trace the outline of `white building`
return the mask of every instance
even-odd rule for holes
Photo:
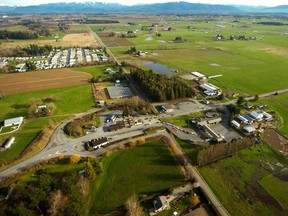
[[[244,130],[249,133],[255,132],[256,130],[252,125],[248,125],[242,128],[244,129]]]
[[[261,121],[263,117],[263,114],[259,113],[255,111],[252,111],[250,114],[250,116],[258,121]]]
[[[15,140],[15,137],[12,137],[8,139],[5,144],[4,148],[8,149],[8,147],[9,149]]]
[[[240,125],[237,121],[233,120],[231,121],[231,125],[237,128],[241,127],[240,126]]]
[[[218,87],[215,86],[209,83],[203,83],[205,84],[201,84],[199,87],[203,90],[204,94],[208,96],[219,95],[221,92]]]
[[[15,117],[17,118],[13,118],[4,120],[4,127],[8,127],[11,126],[16,125],[20,126],[22,123],[24,118],[22,117]]]

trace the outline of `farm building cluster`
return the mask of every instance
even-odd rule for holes
[[[263,125],[264,122],[269,122],[273,119],[272,115],[262,110],[257,110],[259,111],[253,111],[249,113],[245,114],[240,114],[236,116],[235,117],[231,122],[231,125],[236,128],[239,129],[243,129],[241,130],[245,133],[253,133],[257,131],[258,130],[260,130]]]
[[[55,49],[50,52],[48,56],[21,57],[0,57],[0,68],[5,66],[9,64],[9,62],[20,62],[15,66],[15,71],[22,72],[27,71],[28,69],[26,62],[31,62],[35,64],[36,70],[41,70],[59,68],[71,67],[75,66],[79,64],[87,64],[95,62],[104,62],[108,61],[108,57],[103,53],[103,50],[96,49],[90,50],[91,49],[75,48],[69,48],[63,50],[59,49]]]

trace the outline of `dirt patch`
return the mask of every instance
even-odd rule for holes
[[[108,37],[109,33],[99,33],[98,35],[106,46],[110,47],[127,46],[133,46],[134,44],[132,42],[125,38],[119,37]]]
[[[288,139],[279,133],[274,129],[269,128],[265,130],[264,135],[264,141],[268,143],[272,146],[277,149],[282,153],[285,155],[288,155]]]
[[[54,69],[56,70],[35,71],[31,72],[19,73],[8,74],[0,79],[0,94],[5,95],[13,94],[18,93],[29,92],[47,89],[81,85],[88,84],[92,76],[89,74],[80,72],[76,72],[69,69]]]
[[[267,47],[269,48],[261,49],[260,49],[261,51],[272,54],[286,58],[287,58],[288,54],[288,53],[287,49],[282,48],[278,47],[277,48],[273,47]]]

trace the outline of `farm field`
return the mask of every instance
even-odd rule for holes
[[[254,146],[231,157],[203,167],[198,168],[201,174],[207,182],[218,198],[223,204],[230,214],[239,216],[244,215],[256,216],[257,215],[283,215],[287,215],[288,211],[282,208],[279,197],[274,194],[279,195],[278,187],[269,187],[269,193],[261,186],[269,181],[273,182],[270,176],[275,173],[279,173],[283,168],[288,166],[287,160],[269,146],[265,144],[262,145]],[[287,202],[287,193],[283,193],[279,196],[284,195],[281,201],[286,200]]]
[[[53,70],[48,70],[19,73],[8,74],[0,78],[0,94],[5,95],[27,92],[53,88],[58,88],[62,87],[71,86],[83,85],[88,84],[91,78],[91,74],[76,72],[69,69],[55,69]]]
[[[288,68],[287,59],[286,26],[267,26],[256,23],[262,21],[256,17],[252,19],[245,18],[225,17],[177,17],[167,16],[160,19],[154,18],[153,22],[141,21],[136,18],[134,22],[138,25],[131,26],[127,25],[127,20],[121,20],[122,28],[121,25],[116,26],[106,26],[104,31],[100,31],[100,36],[112,32],[120,33],[130,31],[136,31],[136,38],[125,38],[133,43],[137,50],[147,51],[152,54],[145,57],[136,57],[128,56],[124,52],[131,47],[128,45],[120,45],[116,47],[111,47],[111,51],[122,61],[139,62],[140,65],[142,61],[148,60],[160,63],[172,68],[176,68],[183,74],[195,71],[199,71],[209,76],[221,74],[223,76],[210,81],[224,90],[231,90],[242,95],[252,95],[274,91],[286,88],[288,84],[286,72]],[[231,35],[243,35],[247,38],[256,38],[256,40],[227,40]],[[224,40],[220,41],[213,40],[217,34],[223,35]],[[180,37],[185,41],[178,43],[174,43],[175,37]],[[121,39],[119,35],[118,37],[110,37],[110,41],[112,40],[116,41]],[[95,31],[99,32],[98,26],[93,26]],[[149,26],[148,30],[142,29],[144,25]],[[129,22],[133,22],[132,16]],[[171,27],[170,31],[166,30]],[[160,36],[156,35],[160,32]]]
[[[103,160],[103,173],[97,181],[91,188],[94,188],[93,196],[90,203],[91,208],[90,212],[104,214],[123,206],[128,198],[134,193],[140,196],[150,195],[173,187],[180,184],[184,177],[183,177],[179,167],[170,153],[167,146],[161,141],[154,141],[119,152],[114,153],[109,157],[105,157]]]
[[[87,73],[93,76],[94,77],[106,76],[110,74],[104,69],[109,68],[113,69],[113,65],[96,65],[98,66],[93,66],[79,67],[71,68],[71,70],[78,72],[82,72]],[[114,70],[116,70],[115,68]]]
[[[98,44],[95,40],[92,34],[88,33],[74,33],[68,34],[60,33],[59,31],[59,38],[57,39],[45,38],[41,38],[33,40],[10,40],[6,41],[2,40],[1,43],[1,48],[4,49],[9,49],[17,47],[26,47],[30,45],[31,44],[35,44],[41,46],[47,45],[51,45],[53,47],[89,47],[89,46],[93,47],[97,47],[99,45]]]

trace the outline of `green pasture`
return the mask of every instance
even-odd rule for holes
[[[191,113],[193,114],[179,116],[172,118],[167,118],[161,119],[165,122],[168,122],[175,125],[182,127],[189,127],[188,121],[192,118],[201,117],[203,116],[203,114],[199,112],[195,113]]]
[[[153,141],[143,145],[135,147],[119,152],[114,153],[109,157],[103,158],[103,173],[92,186],[94,189],[90,204],[93,206],[90,212],[102,214],[108,213],[124,205],[127,199],[134,193],[141,196],[157,193],[166,189],[172,188],[180,183],[183,177],[179,167],[170,153],[166,145],[161,141]]]
[[[181,147],[194,165],[197,165],[197,160],[198,152],[204,147],[196,145],[195,145],[188,142],[183,141],[178,138],[176,138],[177,142]]]
[[[288,163],[283,157],[269,146],[265,144],[260,146],[254,146],[233,156],[203,167],[198,168],[201,174],[207,182],[218,198],[232,216],[234,215],[241,216],[247,215],[251,216],[255,215],[286,215],[287,213],[283,212],[279,203],[271,197],[272,192],[267,193],[265,189],[258,182],[263,178],[270,175],[270,174],[281,170],[282,166],[287,167]],[[285,194],[285,200],[287,200],[288,194]],[[271,188],[276,194],[277,192],[278,185],[275,191]]]
[[[51,116],[34,119],[26,119],[18,131],[8,134],[0,136],[1,140],[4,140],[13,135],[16,139],[15,143],[11,147],[11,148],[3,152],[0,152],[1,164],[12,160],[18,157],[37,136],[44,126],[48,126],[52,123],[58,123],[71,115],[71,114],[84,112],[94,107],[94,104],[91,91],[91,85],[84,85],[82,86],[77,86],[61,88],[51,89],[27,93],[8,95],[1,99],[0,108],[0,120],[21,116],[26,117],[28,113],[29,106],[32,101],[48,98],[52,99],[55,106],[55,109]]]
[[[261,179],[260,183],[267,191],[272,196],[280,203],[282,207],[286,209],[287,213],[288,211],[288,184],[287,180],[285,181],[283,181],[273,175],[268,175],[270,176],[267,176],[262,179]]]
[[[72,68],[73,71],[78,71],[88,73],[92,75],[94,77],[106,76],[110,74],[104,70],[109,67],[115,71],[116,73],[117,69],[113,69],[113,65],[98,65],[100,66],[96,65],[98,66],[94,66],[80,67]]]
[[[287,61],[288,51],[287,35],[283,34],[288,32],[286,26],[271,26],[256,24],[262,20],[257,18],[253,19],[229,17],[224,18],[217,17],[213,18],[205,17],[187,17],[183,18],[165,17],[167,24],[159,25],[157,28],[162,37],[156,37],[156,32],[141,31],[137,33],[137,37],[128,39],[134,43],[137,49],[145,51],[157,53],[157,55],[149,55],[147,59],[164,64],[171,68],[176,68],[182,73],[188,73],[192,71],[199,71],[208,76],[222,74],[223,76],[209,81],[223,89],[229,89],[234,91],[243,95],[252,95],[274,91],[286,88],[288,85],[287,73],[288,67]],[[258,40],[242,41],[233,41],[229,40],[219,41],[212,40],[218,34],[222,34],[226,40],[231,35],[245,35],[246,38],[255,36]],[[134,58],[124,53],[130,47],[115,47],[110,49],[121,60],[130,59],[145,61],[145,58]],[[177,36],[189,42],[177,43],[171,43]],[[111,28],[116,31],[127,31],[126,27],[118,26]],[[172,31],[163,31],[168,27],[172,27]],[[188,30],[187,26],[193,27],[193,29]],[[105,31],[109,30],[108,26]],[[151,40],[147,40],[150,36]]]

